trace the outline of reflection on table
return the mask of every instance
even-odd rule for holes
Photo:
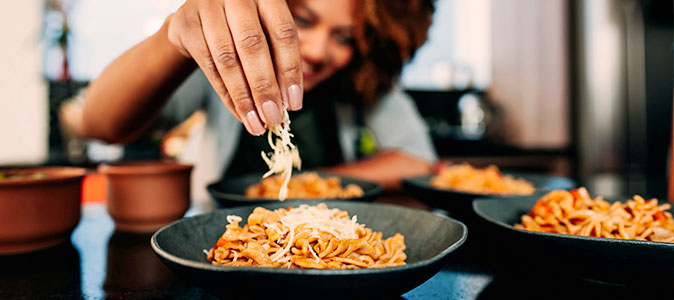
[[[81,298],[80,289],[81,285],[80,276],[80,257],[79,253],[72,243],[68,242],[47,249],[21,254],[0,256],[0,299],[42,299],[46,298],[57,299],[74,299]]]
[[[171,270],[157,258],[150,245],[149,241],[152,235],[151,233],[139,234],[114,231],[107,244],[106,276],[103,285],[103,289],[107,298],[146,299],[152,297],[168,297],[171,291],[170,287],[174,285],[177,279]]]

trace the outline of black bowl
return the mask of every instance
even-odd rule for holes
[[[510,262],[516,265],[517,269],[538,272],[542,276],[547,272],[565,274],[599,283],[622,285],[648,285],[652,290],[665,287],[671,291],[674,280],[674,243],[670,243],[604,238],[537,232],[513,228],[513,224],[520,223],[521,216],[528,213],[539,198],[534,196],[507,199],[497,198],[476,200],[473,204],[475,212],[489,227],[494,244],[499,246],[492,249],[506,252]],[[629,199],[625,197],[605,199],[610,202]]]
[[[390,205],[342,201],[324,201],[329,208],[336,208],[348,211],[350,215],[357,215],[358,222],[383,233],[385,239],[399,232],[405,236],[407,264],[402,266],[376,269],[340,270],[319,270],[254,267],[239,267],[215,266],[208,262],[203,251],[211,248],[224,231],[227,215],[238,215],[245,219],[256,206],[250,206],[218,210],[214,212],[181,220],[161,229],[154,234],[151,240],[152,247],[161,260],[176,272],[216,296],[255,296],[268,295],[282,298],[286,296],[295,298],[351,296],[355,297],[374,296],[399,296],[426,281],[448,263],[450,256],[466,239],[468,229],[460,222],[420,210]],[[261,205],[269,209],[319,203],[314,201],[278,201]]]
[[[404,190],[430,207],[447,211],[450,216],[465,222],[470,225],[477,218],[474,213],[472,207],[473,200],[484,197],[506,199],[519,198],[523,196],[507,195],[501,195],[470,193],[447,189],[442,189],[436,188],[430,185],[430,179],[436,175],[427,175],[425,176],[403,179],[402,183]],[[576,185],[572,180],[563,177],[524,172],[502,172],[517,178],[522,178],[532,183],[536,189],[534,196],[555,189],[568,189],[572,188]]]
[[[278,201],[278,199],[273,199],[250,197],[243,196],[245,189],[252,185],[260,182],[262,178],[262,173],[255,173],[222,180],[208,185],[207,189],[212,199],[218,203],[222,207],[232,207],[245,205],[260,204]],[[380,196],[383,191],[383,187],[375,183],[341,176],[323,172],[316,172],[322,177],[339,177],[343,187],[349,184],[355,184],[359,186],[363,189],[364,194],[359,197],[347,198],[338,200],[371,201]],[[289,200],[315,200],[313,199],[286,199]],[[326,200],[324,199],[314,199],[317,200]]]

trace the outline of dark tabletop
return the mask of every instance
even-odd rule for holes
[[[40,251],[18,255],[0,256],[0,299],[215,299],[201,289],[185,282],[164,265],[155,255],[150,246],[150,234],[132,234],[115,231],[113,223],[102,204],[86,204],[83,208],[82,218],[69,243]],[[469,239],[453,256],[452,260],[443,270],[415,289],[403,295],[403,299],[528,299],[643,298],[644,293],[650,293],[649,299],[670,297],[665,293],[654,293],[643,287],[619,286],[580,279],[568,275],[556,274],[554,270],[547,270],[544,264],[530,267],[518,267],[517,263],[499,254],[498,249],[479,239],[472,238],[469,228]],[[376,202],[396,203],[424,208],[423,204],[384,197]],[[198,208],[192,208],[187,215],[200,213]],[[489,236],[482,234],[486,241]]]

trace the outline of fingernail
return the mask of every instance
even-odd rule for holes
[[[302,108],[303,93],[299,86],[295,84],[296,85],[291,85],[288,89],[288,101],[289,109],[294,111],[298,110]]]
[[[273,126],[278,125],[282,123],[282,119],[279,108],[275,102],[271,100],[268,101],[263,103],[262,106],[262,110],[263,112],[268,126]]]
[[[257,136],[262,135],[265,131],[265,129],[263,125],[260,121],[258,117],[256,112],[254,110],[249,112],[246,116],[248,126],[247,126],[250,133]]]
[[[253,132],[250,127],[250,125],[248,121],[247,117],[245,118],[241,118],[240,121],[244,126],[246,130],[247,131],[251,134],[253,134]]]

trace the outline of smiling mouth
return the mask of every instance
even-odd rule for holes
[[[319,72],[320,65],[309,64],[305,62],[304,65],[302,72],[303,76],[305,80],[310,80],[316,78]]]

